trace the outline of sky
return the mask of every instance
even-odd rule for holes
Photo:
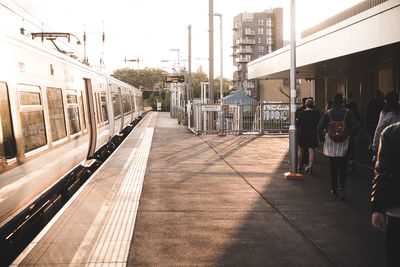
[[[47,31],[68,32],[75,34],[83,42],[83,33],[85,28],[87,35],[87,55],[92,66],[99,66],[100,57],[104,56],[105,67],[104,71],[110,74],[116,69],[125,67],[134,68],[161,68],[169,72],[173,66],[177,67],[178,55],[177,49],[179,49],[180,67],[187,67],[188,49],[188,25],[192,26],[192,71],[196,71],[201,66],[203,71],[208,73],[208,20],[209,0],[80,0],[0,0],[0,28],[18,34],[22,25],[26,30],[26,34],[33,32]],[[261,12],[267,9],[283,7],[284,11],[284,40],[290,40],[290,0],[214,0],[214,13],[221,13],[223,18],[223,76],[231,79],[233,71],[232,47],[232,36],[233,16],[243,12]],[[298,39],[301,31],[337,13],[358,3],[363,0],[296,0],[296,30]],[[218,77],[220,73],[220,30],[219,17],[214,17],[214,77]],[[75,46],[75,41],[71,41],[69,50],[76,50],[75,54],[83,58],[83,45]],[[125,62],[125,58],[129,60],[139,60],[139,62]],[[103,46],[102,38],[103,30],[105,34],[105,41]]]

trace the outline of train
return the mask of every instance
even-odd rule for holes
[[[30,204],[78,164],[90,165],[96,152],[112,140],[114,136],[120,135],[122,130],[143,113],[143,102],[141,90],[102,73],[65,54],[35,43],[26,37],[13,35],[0,29],[0,225],[5,223],[16,214],[18,210],[26,209]]]

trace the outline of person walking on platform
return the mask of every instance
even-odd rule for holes
[[[355,132],[351,139],[349,139],[349,143],[346,157],[348,162],[348,166],[350,170],[350,171],[354,171],[355,159],[355,140],[356,134]],[[353,99],[353,94],[350,92],[348,95],[346,107],[347,108],[351,111],[356,121],[357,125],[357,127],[360,123],[360,115],[358,111],[357,106]]]
[[[333,107],[325,112],[318,124],[318,133],[320,133],[326,129],[327,129],[325,136],[321,135],[324,140],[323,152],[330,160],[331,191],[331,195],[336,196],[338,193],[341,200],[345,200],[345,194],[344,190],[347,177],[347,161],[345,156],[348,148],[349,140],[356,131],[356,124],[355,119],[351,111],[344,106],[343,105],[343,95],[339,93],[334,95],[333,103]],[[337,184],[339,179],[339,185]]]
[[[311,99],[307,99],[305,103],[305,109],[299,113],[296,125],[299,129],[298,134],[298,147],[299,145],[298,154],[298,160],[299,164],[298,169],[300,170],[304,167],[300,165],[303,161],[303,156],[306,149],[308,149],[308,165],[304,168],[305,173],[312,173],[312,167],[314,160],[314,150],[318,145],[317,133],[318,115],[314,108],[314,101]]]
[[[307,148],[303,150],[302,159],[303,160],[298,162],[300,163],[297,165],[301,166],[297,169],[302,172],[303,166],[308,164],[308,157],[309,157],[308,153],[308,149]],[[297,124],[297,121],[301,112],[306,109],[306,105],[305,105],[308,98],[307,97],[303,97],[302,100],[302,106],[297,109],[295,114],[296,122]],[[296,142],[299,143],[299,138],[298,131],[296,131]]]
[[[302,100],[302,106],[297,109],[295,115],[296,120],[297,120],[300,113],[302,111],[306,108],[305,104],[308,98],[307,97],[303,97]]]
[[[372,185],[371,201],[372,207],[372,224],[374,228],[385,233],[385,245],[387,257],[387,267],[400,267],[400,255],[399,251],[400,245],[400,161],[400,121],[387,127],[382,133],[380,137],[380,141],[375,168],[375,174]],[[385,213],[386,215],[386,223],[385,220]]]
[[[374,155],[377,155],[379,143],[380,136],[382,131],[388,126],[392,124],[400,121],[399,98],[399,94],[393,91],[388,93],[387,93],[385,97],[385,101],[383,109],[380,114],[378,124],[376,128],[372,145],[372,148]]]
[[[378,90],[377,90],[373,99],[368,103],[366,115],[366,120],[368,129],[369,143],[369,150],[372,150],[372,145],[374,137],[374,134],[379,120],[380,112],[382,111],[384,104],[384,97],[382,92]]]

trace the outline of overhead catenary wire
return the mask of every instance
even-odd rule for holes
[[[17,16],[23,19],[24,23],[25,21],[29,23],[33,26],[42,31],[44,30],[44,26],[50,31],[55,31],[45,23],[35,16],[30,12],[23,7],[17,2],[14,0],[11,1],[15,4],[26,13],[33,18],[38,21],[41,25],[39,25],[30,19],[29,19],[25,16],[19,13],[13,9],[6,5],[2,3],[0,3],[0,5]],[[81,56],[82,56],[82,52],[78,49],[66,42],[62,40],[59,40],[62,44],[66,46],[73,51]]]

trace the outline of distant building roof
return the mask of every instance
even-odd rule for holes
[[[241,103],[244,104],[257,103],[257,100],[243,94],[243,92],[239,91],[232,91],[229,95],[224,97],[223,100],[224,104],[237,104]]]

